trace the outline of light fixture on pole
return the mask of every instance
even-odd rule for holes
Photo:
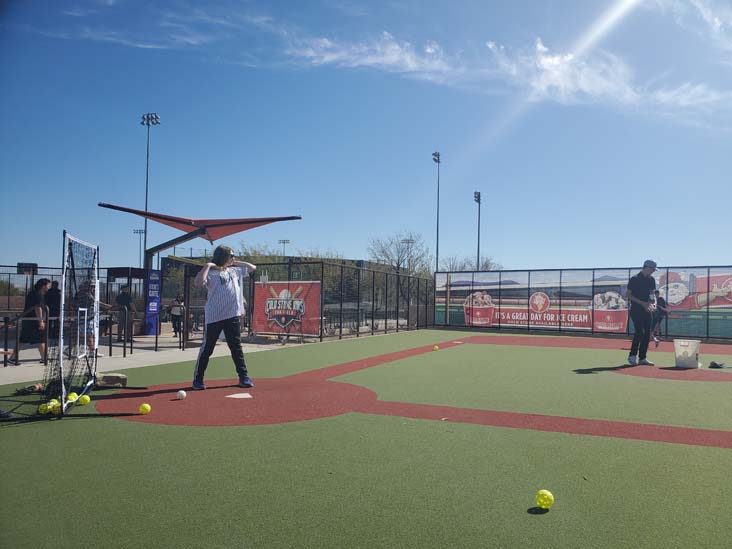
[[[135,234],[139,235],[139,266],[141,269],[142,265],[142,236],[145,232],[145,229],[133,229],[133,234]]]
[[[439,212],[440,190],[440,165],[441,163],[440,152],[437,151],[432,153],[432,157],[433,161],[437,164],[437,213],[436,246],[436,266],[435,271],[437,272],[439,269]]]
[[[478,191],[474,191],[474,200],[478,206],[478,222],[477,245],[477,252],[476,271],[480,271],[480,219],[481,193]]]
[[[147,113],[142,115],[141,125],[147,126],[147,152],[146,175],[145,204],[145,212],[148,213],[148,200],[149,178],[150,141],[150,126],[155,126],[160,124],[160,117],[155,113]],[[147,251],[147,218],[145,218],[144,225],[144,250]],[[145,259],[145,268],[151,268],[153,265],[147,265],[147,256]]]
[[[411,274],[411,263],[412,255],[411,257],[412,246],[415,242],[415,239],[410,238],[400,240],[401,243],[407,246],[407,259],[408,263],[407,266],[409,274]]]
[[[282,253],[283,257],[286,257],[286,245],[290,243],[290,240],[288,239],[281,239],[277,241],[279,242],[278,243],[282,245],[282,249],[283,249]]]

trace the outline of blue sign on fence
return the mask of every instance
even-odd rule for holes
[[[146,288],[145,295],[146,299],[145,332],[146,335],[155,335],[157,330],[158,318],[160,312],[161,296],[161,270],[149,269],[146,281]]]

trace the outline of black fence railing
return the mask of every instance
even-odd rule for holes
[[[633,328],[628,316],[627,285],[630,277],[639,272],[638,268],[581,269],[435,273],[435,325],[442,326],[521,329],[530,330],[619,334],[629,334]],[[661,319],[661,334],[671,337],[686,337],[708,339],[732,339],[732,266],[694,266],[690,267],[663,267],[653,274],[661,296],[667,304],[670,313]]]

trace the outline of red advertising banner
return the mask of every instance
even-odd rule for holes
[[[321,286],[319,281],[286,281],[284,282],[255,282],[252,318],[252,331],[256,333],[268,334],[284,334],[320,336],[321,308]]]
[[[531,295],[527,305],[495,305],[487,292],[477,292],[467,297],[464,303],[465,321],[467,325],[489,327],[493,325],[507,327],[543,327],[593,330],[599,332],[625,332],[627,328],[628,312],[624,302],[619,306],[611,301],[611,306],[619,308],[601,308],[607,306],[605,302],[597,304],[598,308],[593,312],[589,306],[582,307],[560,307],[558,302],[554,303],[545,292],[536,292]]]
[[[668,304],[671,309],[686,310],[692,310],[716,307],[727,308],[732,306],[732,278],[729,274],[706,276],[687,275],[686,273],[670,271],[667,278],[665,274],[659,278],[661,296],[666,296]]]

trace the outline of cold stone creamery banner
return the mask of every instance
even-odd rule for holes
[[[266,334],[286,334],[316,336],[320,336],[321,302],[321,290],[319,281],[293,281],[289,282],[255,282],[254,293],[254,303],[252,321],[252,330],[257,333]]]
[[[600,332],[626,332],[628,314],[625,302],[617,292],[606,292],[595,296],[595,312],[588,306],[562,306],[560,311],[558,300],[552,301],[545,292],[535,292],[529,297],[528,306],[514,304],[497,306],[488,292],[482,291],[473,293],[464,300],[465,321],[467,325],[488,327],[493,326],[516,327],[557,327],[589,330],[593,329]],[[614,294],[609,297],[604,294]]]

